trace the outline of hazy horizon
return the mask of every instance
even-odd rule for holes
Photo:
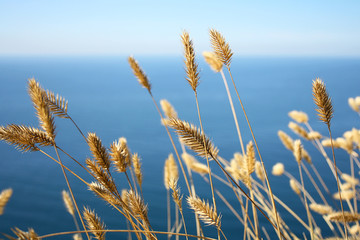
[[[300,2],[279,1],[273,2],[263,1],[226,1],[219,3],[218,1],[196,2],[187,0],[179,2],[159,1],[83,1],[71,1],[67,0],[59,2],[39,0],[29,1],[0,1],[0,56],[33,55],[102,55],[106,56],[110,55],[181,55],[182,51],[180,36],[183,30],[188,31],[198,53],[211,49],[208,34],[209,28],[215,28],[223,34],[236,55],[241,56],[321,56],[360,57],[360,17],[358,13],[360,2],[354,0],[343,2],[321,0],[315,2],[308,0]]]

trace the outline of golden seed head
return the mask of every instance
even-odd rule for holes
[[[360,214],[348,212],[343,212],[339,211],[341,212],[334,212],[326,216],[330,221],[337,222],[344,222],[345,219],[345,222],[356,222],[360,220]]]
[[[317,110],[320,120],[327,124],[329,126],[330,126],[330,122],[332,117],[333,117],[333,107],[331,101],[331,99],[328,94],[326,90],[326,87],[323,81],[318,78],[317,79],[313,81],[313,99],[317,107],[316,111]]]
[[[307,140],[309,140],[308,133],[306,130],[297,124],[293,122],[290,121],[288,125],[288,126],[293,132]]]
[[[210,32],[209,30],[211,44],[214,52],[222,62],[225,65],[229,67],[230,67],[231,62],[233,54],[231,49],[228,43],[226,42],[224,37],[218,31],[214,29],[210,29]]]
[[[3,190],[0,194],[0,215],[2,215],[4,211],[4,209],[7,203],[11,197],[13,192],[14,191],[10,188],[8,189]]]
[[[129,64],[133,71],[134,76],[138,79],[138,81],[143,87],[147,89],[150,94],[151,94],[151,85],[146,75],[142,69],[140,67],[138,63],[134,58],[130,56],[128,59]]]
[[[288,150],[293,151],[293,145],[294,147],[293,139],[284,132],[280,130],[278,131],[278,135],[280,139],[283,144]]]
[[[298,195],[302,194],[301,193],[301,191],[299,185],[295,179],[290,179],[290,186],[293,191]]]
[[[277,163],[273,166],[272,170],[272,174],[276,176],[281,176],[284,172],[285,171],[284,166],[282,163]]]
[[[89,210],[88,208],[84,207],[83,215],[88,227],[92,232],[92,233],[96,239],[101,240],[105,240],[105,232],[101,231],[95,231],[98,230],[105,230],[105,225],[101,220],[96,214],[93,210]]]
[[[308,138],[311,140],[319,140],[323,137],[322,136],[319,132],[315,131],[310,131],[308,134]]]
[[[192,209],[197,213],[199,217],[204,223],[209,225],[213,225],[219,228],[220,228],[221,224],[221,215],[218,215],[217,213],[212,206],[209,205],[209,203],[202,200],[196,196],[191,196],[187,198],[188,205],[190,206],[191,210]]]
[[[348,183],[355,185],[359,185],[359,179],[353,177],[347,174],[343,173],[342,175],[341,173],[341,178]]]
[[[73,216],[75,216],[75,210],[71,197],[70,197],[68,192],[64,190],[63,189],[62,194],[63,200],[66,208],[69,213]]]
[[[294,152],[293,152],[295,159],[298,163],[299,165],[302,159],[302,147],[301,142],[298,138],[296,141],[295,139],[294,146]]]
[[[301,111],[298,111],[294,110],[288,113],[289,117],[290,117],[294,120],[299,123],[307,123],[308,121],[308,115],[305,113]]]
[[[263,172],[261,163],[258,161],[256,161],[255,166],[255,172],[257,177],[262,181],[266,180],[265,179],[265,177],[264,172]]]
[[[349,98],[348,101],[349,105],[355,112],[359,112],[360,110],[360,104],[357,103],[355,98]]]
[[[333,211],[331,207],[327,205],[313,203],[312,202],[309,206],[312,211],[313,209],[313,211],[322,215],[326,215],[332,213]]]
[[[182,153],[181,157],[189,169],[190,167],[191,169],[192,164],[196,163],[198,161],[195,158],[195,157],[188,153],[184,152],[185,153]]]
[[[184,31],[182,35],[181,34],[181,38],[184,48],[184,53],[185,61],[184,59],[185,65],[186,75],[186,79],[189,83],[195,93],[199,83],[199,78],[200,80],[198,69],[198,65],[195,60],[195,51],[194,49],[192,40],[190,38],[188,33]]]
[[[178,118],[177,112],[176,112],[174,108],[166,99],[162,99],[161,101],[160,99],[160,104],[163,111],[165,115],[168,119],[174,118]]]
[[[222,68],[223,64],[222,62],[217,55],[212,52],[206,52],[208,51],[204,52],[203,51],[203,55],[205,60],[211,68],[212,70],[216,72],[220,72]]]
[[[356,193],[357,192],[355,192],[351,190],[343,190],[345,191],[341,191],[341,198],[343,201],[346,200],[350,200],[354,198]],[[340,200],[340,195],[338,191],[337,193],[333,194],[333,198],[337,200]]]
[[[110,152],[111,160],[114,164],[118,172],[125,172],[127,168],[131,165],[131,153],[128,147],[126,139],[123,136],[116,141],[113,142],[110,147]]]

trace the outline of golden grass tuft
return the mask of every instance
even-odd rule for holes
[[[343,201],[346,200],[350,200],[354,198],[356,194],[353,190],[343,190],[345,191],[341,191],[341,198]],[[340,195],[338,191],[337,193],[333,194],[333,198],[337,200],[340,200]]]
[[[278,135],[280,139],[283,144],[288,150],[292,151],[294,150],[293,146],[294,148],[294,143],[293,139],[284,132],[280,130],[278,131]]]
[[[186,74],[186,79],[190,85],[194,92],[196,92],[196,90],[199,84],[199,78],[200,80],[198,69],[198,65],[195,60],[195,51],[193,46],[193,42],[190,38],[188,33],[184,31],[182,35],[181,36],[182,43],[184,48],[184,53],[185,61],[184,59]]]
[[[90,150],[91,151],[93,156],[96,161],[101,167],[105,169],[109,169],[110,167],[110,162],[109,155],[106,148],[103,145],[99,137],[94,133],[88,133],[87,140]]]
[[[220,229],[221,225],[221,216],[217,214],[211,206],[207,203],[196,196],[192,196],[187,198],[188,206],[189,204],[190,208],[194,210],[195,212],[204,223],[208,225],[213,225]]]
[[[272,170],[272,174],[276,176],[281,176],[284,172],[285,171],[284,164],[280,163],[276,163],[273,167]]]
[[[291,121],[290,121],[288,125],[288,126],[293,132],[307,140],[309,140],[308,132],[303,128],[297,124]]]
[[[222,70],[223,64],[222,62],[216,54],[212,52],[206,52],[208,51],[204,52],[203,51],[203,55],[205,60],[211,68],[212,70],[216,72],[220,72]]]
[[[94,211],[84,207],[83,214],[83,216],[86,222],[88,227],[92,232],[92,233],[96,239],[101,240],[105,240],[105,232],[101,231],[104,230],[105,230],[106,226],[105,225],[101,220],[95,213]]]
[[[147,89],[150,94],[151,94],[151,85],[146,75],[142,69],[140,67],[138,63],[132,56],[128,57],[128,62],[133,71],[134,76],[138,79],[138,81],[143,87]]]
[[[309,205],[310,209],[315,212],[322,215],[326,215],[332,213],[333,211],[333,210],[330,206],[321,204],[320,204],[313,203]]]
[[[177,134],[183,142],[186,145],[200,156],[206,157],[206,154],[209,154],[211,157],[216,158],[218,153],[218,149],[214,146],[210,140],[210,139],[203,135],[199,129],[193,125],[179,119],[170,119],[169,123],[168,123],[170,127],[174,129]]]
[[[135,152],[132,156],[132,160],[134,172],[137,179],[138,183],[140,187],[141,188],[143,180],[143,177],[141,167],[141,161],[139,155],[136,153]]]
[[[298,195],[300,196],[301,195],[300,184],[294,179],[290,179],[290,181],[289,181],[291,189]]]
[[[40,240],[39,236],[37,234],[34,230],[33,228],[28,228],[28,230],[27,232],[23,231],[16,227],[13,229],[11,229],[13,233],[17,236],[19,240]]]
[[[308,115],[305,113],[301,111],[299,111],[293,110],[288,113],[289,117],[290,117],[294,120],[299,123],[307,123],[308,121]]]
[[[9,189],[7,189],[3,190],[0,194],[0,214],[1,216],[4,212],[5,207],[8,202],[10,199],[12,195],[13,191],[10,187]]]
[[[73,203],[69,194],[66,190],[63,190],[62,193],[62,197],[66,208],[70,215],[75,216],[75,209]]]
[[[225,39],[221,34],[221,33],[214,29],[210,29],[209,33],[210,35],[210,41],[213,49],[215,53],[225,66],[231,67],[230,66],[233,54],[229,44],[227,43]]]
[[[127,145],[127,142],[125,138],[121,137],[116,141],[113,142],[110,147],[110,152],[111,160],[113,163],[115,167],[118,172],[126,172],[127,167],[131,165],[131,153]]]
[[[178,118],[178,115],[176,111],[173,106],[172,106],[168,100],[164,99],[161,99],[163,100],[160,100],[160,105],[165,115],[168,119],[174,118]]]
[[[68,102],[62,97],[57,94],[57,95],[50,91],[46,91],[47,100],[50,111],[56,116],[60,117],[61,118],[69,118],[68,113],[67,115]]]
[[[345,222],[355,222],[360,220],[360,214],[348,212],[335,212],[326,216],[330,221],[337,222],[344,222],[344,218],[345,218]]]
[[[318,108],[316,109],[318,113],[319,119],[325,123],[329,126],[330,124],[331,119],[333,116],[333,107],[331,101],[331,99],[328,94],[326,90],[326,87],[323,81],[318,78],[313,82],[313,97],[314,101]]]

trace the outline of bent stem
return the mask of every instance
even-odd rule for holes
[[[196,90],[195,93],[196,104],[198,113],[198,115],[201,129],[201,133],[203,137],[204,147],[204,151],[206,158],[207,162],[207,166],[209,171],[208,176],[209,174],[209,178],[211,189],[212,197],[214,208],[214,212],[217,213],[217,208],[215,199],[213,183],[212,178],[211,169],[210,167],[208,154],[206,150],[206,144],[205,146],[206,141],[205,140],[205,136],[203,128],[199,106],[197,94]],[[218,226],[218,239],[220,240],[220,229]]]
[[[264,164],[258,145],[249,120],[242,102],[240,97],[235,83],[229,66],[227,66],[228,71],[230,75],[233,85],[237,95],[239,101],[243,111],[245,117],[249,128],[256,147],[257,151],[259,155],[260,160],[265,177],[266,181],[269,191],[271,198],[273,208],[276,218],[276,222],[277,226],[276,227],[278,234],[279,239],[281,240],[281,236],[282,234],[280,228],[280,224],[278,214],[275,203],[273,194],[268,177]]]
[[[339,181],[338,173],[335,156],[334,151],[333,140],[331,131],[329,122],[327,124],[330,137],[332,151],[334,167],[336,176],[337,186],[339,194],[341,209],[343,217],[344,227],[345,235],[346,239],[348,239],[347,224],[345,220],[345,216],[344,211],[342,200],[341,191]]]

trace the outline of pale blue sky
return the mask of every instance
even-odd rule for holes
[[[199,52],[209,49],[208,29],[215,28],[222,32],[237,55],[304,55],[327,56],[360,56],[360,1],[333,1],[329,0],[277,1],[258,0],[246,1],[190,1],[186,0],[176,1],[168,0],[164,1],[144,0],[123,1],[65,0],[60,1],[50,0],[7,0],[0,0],[0,55],[50,55],[112,55],[149,54],[164,55],[181,54],[180,33],[186,28]]]

